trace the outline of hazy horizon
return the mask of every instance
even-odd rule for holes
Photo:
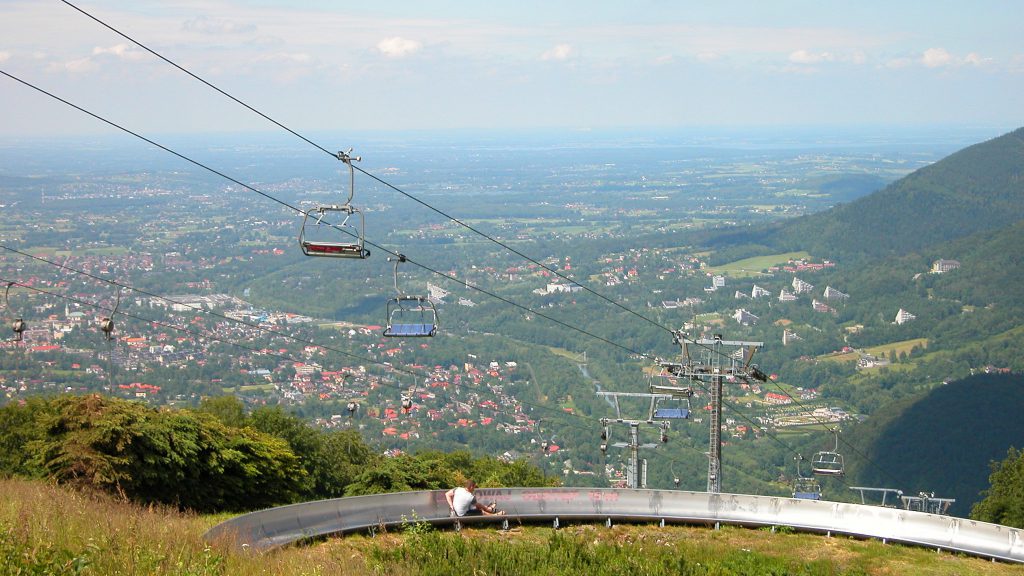
[[[1018,31],[1024,5],[1008,0],[987,0],[960,5],[914,2],[835,5],[799,2],[682,4],[646,0],[628,5],[584,2],[481,4],[450,0],[426,4],[407,1],[339,5],[329,2],[150,0],[94,0],[80,8],[298,132],[556,130],[586,134],[607,130],[774,129],[797,126],[986,126],[993,137],[1023,124],[1018,94],[1024,93],[1024,41]],[[191,78],[63,2],[5,1],[0,20],[0,70],[143,134],[257,131],[274,129],[270,123]],[[0,137],[85,135],[111,132],[96,120],[6,77],[0,77]]]

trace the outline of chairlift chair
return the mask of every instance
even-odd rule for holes
[[[22,318],[15,318],[11,324],[12,329],[15,335],[12,341],[15,342],[20,342],[22,339],[22,335],[27,326],[25,322]],[[5,290],[4,303],[4,307],[8,310],[10,310],[9,299],[9,292],[14,283],[15,282],[8,282]]]
[[[673,386],[656,385],[652,384],[650,388],[652,394],[667,394],[673,396],[672,398],[656,398],[652,400],[651,418],[655,420],[662,420],[667,421],[688,419],[691,412],[691,406],[690,399],[693,393],[692,389]],[[670,402],[672,406],[661,406],[662,401]]]
[[[338,152],[336,156],[350,168],[350,184],[348,200],[342,205],[330,205],[314,207],[304,213],[303,223],[299,235],[299,244],[304,254],[308,256],[364,259],[370,257],[370,252],[365,247],[365,220],[362,212],[351,204],[354,194],[354,167],[352,163],[362,158],[350,156],[351,148],[346,152]],[[341,224],[326,224],[325,227],[332,228],[337,232],[350,235],[353,241],[339,241],[333,235],[326,240],[323,234],[318,233],[325,217],[332,212],[345,215]],[[354,215],[358,217],[358,227],[348,223]]]
[[[100,320],[99,325],[100,330],[104,333],[108,341],[112,340],[113,338],[112,334],[115,328],[113,317],[119,308],[121,296],[121,290],[117,289],[117,298],[115,306],[111,312],[110,316],[104,317]]]
[[[832,451],[819,451],[813,457],[811,465],[813,474],[825,476],[843,476],[845,473],[843,456],[838,451],[838,430],[834,429],[831,431],[835,437],[835,449]]]
[[[365,248],[364,228],[365,224],[362,212],[349,204],[339,206],[335,205],[315,207],[305,212],[303,223],[299,235],[299,243],[303,253],[307,256],[364,259],[370,257],[370,251]],[[354,241],[348,242],[322,239],[322,235],[316,233],[325,217],[331,212],[335,212],[346,215],[340,224],[326,225],[351,236]],[[351,225],[349,221],[353,215],[358,215],[358,229]],[[315,214],[315,218],[310,218]]]
[[[793,483],[793,497],[797,499],[817,500],[821,500],[821,489],[820,485],[815,478],[802,476],[801,471],[801,463],[803,459],[802,455],[798,454],[795,459],[797,463],[797,474]]]
[[[433,303],[425,296],[410,295],[402,294],[398,287],[398,263],[406,261],[406,256],[399,254],[397,258],[390,259],[395,261],[394,277],[397,296],[389,300],[387,304],[387,325],[383,333],[384,337],[433,337],[437,328],[437,312]]]

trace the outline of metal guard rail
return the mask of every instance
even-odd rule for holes
[[[409,492],[350,497],[288,505],[245,514],[216,525],[203,536],[208,542],[221,541],[245,548],[266,550],[315,537],[365,530],[373,531],[424,521],[439,526],[473,523],[527,523],[592,522],[611,523],[616,521],[749,526],[787,526],[796,530],[877,539],[958,552],[999,560],[1024,563],[1024,530],[961,518],[869,505],[766,496],[679,491],[596,488],[480,488],[475,492],[480,502],[495,502],[507,515],[452,518],[442,490]]]

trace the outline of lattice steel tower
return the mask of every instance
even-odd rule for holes
[[[756,350],[763,346],[763,342],[727,341],[717,334],[711,339],[692,340],[682,331],[675,331],[673,342],[681,346],[681,362],[658,361],[659,365],[671,375],[709,383],[704,388],[710,390],[710,428],[709,437],[707,491],[711,493],[720,493],[722,477],[721,454],[722,445],[721,436],[723,381],[727,378],[754,379],[766,382],[767,376],[750,362]],[[691,356],[692,350],[698,352],[698,359]],[[726,351],[727,346],[733,350]]]

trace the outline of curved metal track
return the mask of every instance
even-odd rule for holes
[[[228,541],[238,546],[266,550],[312,537],[394,527],[410,522],[426,521],[436,525],[460,525],[464,523],[542,523],[587,522],[610,523],[618,521],[693,524],[726,524],[746,526],[787,526],[798,530],[878,539],[935,548],[1013,562],[1024,562],[1024,530],[966,519],[868,505],[753,495],[656,490],[563,488],[506,488],[476,490],[480,502],[495,501],[508,515],[452,519],[442,491],[419,491],[343,498],[302,503],[245,514],[226,521],[210,529],[204,537],[209,541]]]

